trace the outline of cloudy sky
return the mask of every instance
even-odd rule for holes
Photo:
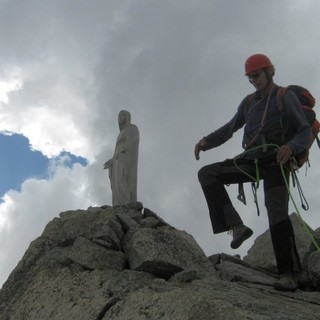
[[[46,224],[63,211],[111,204],[111,192],[107,174],[102,168],[103,163],[112,156],[118,131],[117,116],[121,108],[131,112],[132,122],[138,126],[140,135],[138,198],[143,204],[174,226],[191,233],[207,255],[222,252],[244,256],[252,245],[255,238],[268,228],[261,188],[259,200],[262,215],[257,216],[250,187],[246,188],[249,205],[245,206],[236,200],[237,187],[230,186],[228,190],[245,223],[254,229],[254,236],[237,251],[230,249],[230,235],[212,235],[207,207],[197,179],[197,172],[203,165],[233,156],[241,152],[241,133],[235,134],[232,140],[219,148],[201,154],[201,159],[196,161],[193,155],[194,145],[201,138],[229,120],[244,96],[253,90],[244,75],[243,65],[246,58],[253,53],[265,53],[271,58],[276,68],[275,82],[282,85],[300,84],[308,88],[320,101],[320,60],[319,23],[320,2],[316,0],[222,0],[90,0],[0,0],[0,167],[0,287],[19,261],[31,242],[41,234]],[[320,171],[318,164],[319,150],[314,146],[311,157],[311,165],[305,177],[305,170],[300,170],[300,180],[310,206],[308,213],[301,210],[302,217],[314,229],[320,226],[319,213],[320,202],[316,186]],[[293,194],[300,210],[299,199],[294,189]]]

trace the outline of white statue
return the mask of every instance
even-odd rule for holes
[[[131,124],[131,116],[129,112],[121,109],[118,116],[118,121],[120,132],[118,136],[114,153],[113,158],[109,159],[104,165],[104,169],[109,169],[109,175],[112,192],[112,205],[125,205],[137,201],[137,182],[138,160],[139,136],[139,131],[136,125]]]

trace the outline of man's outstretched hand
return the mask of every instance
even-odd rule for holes
[[[200,155],[200,150],[201,152],[203,148],[206,144],[206,140],[204,139],[200,140],[195,146],[194,153],[196,160],[199,160],[200,158],[199,153]]]

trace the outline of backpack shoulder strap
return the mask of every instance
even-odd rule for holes
[[[279,87],[278,91],[277,92],[276,100],[277,102],[277,106],[281,114],[284,110],[284,96],[288,89],[288,87]]]
[[[244,99],[244,114],[246,115],[248,112],[251,104],[255,96],[255,93],[250,93],[252,94],[248,94]]]

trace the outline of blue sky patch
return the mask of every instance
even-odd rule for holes
[[[11,135],[6,135],[0,134],[0,197],[4,195],[7,190],[12,189],[19,191],[22,183],[29,178],[47,178],[47,168],[50,160],[40,152],[30,150],[29,140],[22,135],[15,134]],[[67,152],[62,152],[59,157],[67,155],[71,159],[63,164],[70,167],[75,163],[79,163],[84,166],[86,166],[88,162],[84,158],[75,156]]]

